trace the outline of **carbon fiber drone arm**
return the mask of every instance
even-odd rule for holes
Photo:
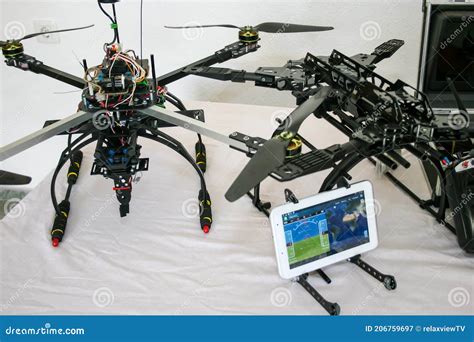
[[[224,81],[228,81],[240,83],[248,81],[254,81],[256,86],[274,88],[280,90],[300,90],[308,85],[308,80],[305,75],[304,70],[294,67],[298,61],[291,61],[282,67],[260,67],[254,72],[248,72],[244,70],[236,70],[227,68],[205,67],[190,67],[183,70],[188,74]]]
[[[351,59],[367,67],[373,66],[384,59],[389,58],[404,45],[404,41],[396,39],[392,39],[383,43],[374,49],[374,50],[370,55],[366,54],[358,54],[351,57]]]
[[[38,60],[34,57],[24,54],[20,55],[20,56],[12,58],[7,58],[5,62],[9,66],[10,66],[26,71],[30,71],[38,74],[42,74],[68,84],[79,89],[83,89],[86,85],[85,81],[81,78],[62,71],[49,66]]]
[[[190,74],[184,70],[191,68],[203,67],[207,67],[218,63],[222,63],[231,59],[234,59],[255,51],[260,47],[257,43],[248,44],[238,41],[234,43],[229,45],[228,45],[222,49],[217,51],[212,55],[170,72],[164,75],[157,77],[157,85],[163,86],[178,80]]]
[[[305,66],[305,58],[298,60],[290,60],[282,67],[260,67],[254,72],[248,72],[244,70],[237,70],[226,68],[220,68],[210,67],[209,64],[191,65],[183,69],[183,73],[224,81],[228,81],[241,83],[247,81],[254,81],[256,86],[268,87],[280,90],[300,91],[315,84],[315,80],[313,75],[306,73]],[[374,50],[371,54],[359,54],[352,57],[353,60],[366,67],[375,68],[375,64],[384,59],[392,56],[405,42],[394,39],[383,43]]]

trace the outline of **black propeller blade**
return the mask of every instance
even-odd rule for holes
[[[253,29],[257,31],[269,33],[289,33],[306,32],[310,32],[329,31],[335,28],[328,26],[322,26],[302,25],[286,23],[276,22],[265,22],[267,23],[262,23],[253,27],[240,27],[233,25],[226,24],[208,25],[201,25],[179,26],[165,26],[166,28],[175,29],[200,28],[216,27],[231,28],[235,28],[240,30],[244,30],[248,28]]]
[[[327,97],[331,88],[327,86],[323,86],[314,95],[309,98],[288,115],[285,119],[280,125],[277,131],[279,133],[283,131],[289,132],[296,135],[301,125],[306,118],[318,109]]]
[[[165,28],[174,29],[179,29],[198,28],[219,27],[228,28],[233,28],[240,29],[238,26],[225,24],[217,24],[213,25],[197,25],[179,26],[164,26]]]
[[[267,177],[270,173],[284,162],[286,155],[286,149],[290,142],[278,137],[267,140],[250,160],[226,192],[225,197],[228,201],[233,202],[243,196]]]
[[[278,135],[268,140],[261,146],[229,188],[225,195],[226,199],[233,202],[243,196],[262,181],[274,170],[285,162],[287,148],[291,144],[291,139],[295,137],[303,121],[323,104],[329,93],[329,87],[322,87],[318,92],[303,103],[292,112],[284,121],[280,126],[280,130]]]
[[[90,28],[94,26],[94,24],[91,25],[67,29],[55,30],[51,31],[39,32],[25,35],[24,37],[17,39],[12,39],[12,41],[19,42],[23,40],[46,34],[58,33],[85,29]],[[0,42],[0,47],[5,45],[9,42],[1,41]]]
[[[26,176],[6,171],[0,170],[0,185],[20,185],[29,184],[31,181],[31,177]]]
[[[41,32],[25,35],[24,37],[19,39],[18,41],[35,37],[40,35],[56,33],[72,31],[80,30],[90,28],[94,26],[94,24],[91,24],[91,25],[80,27],[73,28],[67,29],[63,29],[51,31]]]
[[[333,30],[334,28],[330,26],[321,26],[303,25],[286,23],[274,22],[267,22],[258,25],[254,27],[257,31],[271,33],[288,33],[311,32],[316,32]]]

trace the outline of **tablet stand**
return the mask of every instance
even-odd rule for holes
[[[328,302],[307,280],[309,274],[305,273],[295,278],[295,281],[301,285],[330,315],[340,315],[340,306],[336,303]],[[353,257],[348,259],[348,261],[355,264],[383,284],[387,290],[394,290],[397,285],[395,278],[391,275],[387,275],[380,272],[362,260],[359,254]],[[286,202],[298,203],[298,200],[292,191],[288,189],[284,190]],[[323,270],[319,269],[315,271],[329,284],[331,280]],[[346,187],[351,187],[347,182],[340,182],[339,185],[343,185]]]

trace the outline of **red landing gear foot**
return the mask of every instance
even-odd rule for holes
[[[205,234],[209,233],[210,229],[211,228],[207,225],[204,225],[202,228],[202,229]]]
[[[53,238],[52,241],[52,245],[53,247],[57,247],[59,246],[59,242],[60,242],[58,238]]]

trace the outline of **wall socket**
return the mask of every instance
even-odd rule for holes
[[[38,19],[33,21],[34,32],[45,32],[50,31],[57,30],[57,26],[54,20],[50,19]],[[60,37],[59,33],[54,33],[52,34],[47,34],[41,35],[36,37],[36,39],[39,43],[52,44],[60,44]]]

